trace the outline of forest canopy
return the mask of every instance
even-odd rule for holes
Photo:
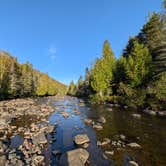
[[[59,82],[49,77],[48,74],[42,73],[32,68],[34,67],[29,63],[28,62],[24,64],[19,64],[16,58],[12,56],[9,53],[2,51],[0,53],[0,99],[16,98],[20,97],[41,96],[53,95],[60,94],[64,94],[66,90],[66,86]]]

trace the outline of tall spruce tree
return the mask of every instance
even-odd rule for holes
[[[126,60],[127,63],[126,64],[127,73],[130,80],[130,83],[132,87],[136,87],[142,84],[146,77],[149,73],[150,72],[151,56],[147,47],[146,48],[143,44],[139,44],[139,42],[138,41],[134,41],[133,45],[133,49],[132,47],[131,51]]]

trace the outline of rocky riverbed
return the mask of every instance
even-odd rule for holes
[[[118,105],[111,105],[107,106],[97,105],[90,105],[79,99],[66,96],[57,96],[35,99],[19,99],[0,102],[0,166],[17,165],[30,165],[34,166],[43,165],[68,165],[72,166],[95,165],[99,166],[116,165],[136,166],[141,165],[166,165],[165,155],[166,141],[166,126],[165,118],[149,117],[136,111],[130,111],[127,107],[121,110]]]

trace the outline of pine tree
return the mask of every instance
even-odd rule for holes
[[[76,86],[72,80],[69,86],[67,94],[73,96],[75,95],[77,90]]]
[[[150,17],[148,21],[143,27],[140,34],[138,35],[138,39],[139,39],[141,43],[145,44],[149,49],[151,54],[153,55],[153,52],[156,47],[159,41],[160,43],[161,39],[161,32],[162,26],[163,26],[161,21],[160,20],[160,15],[158,13],[154,12]]]
[[[18,64],[16,60],[13,60],[10,68],[10,72],[9,79],[10,79],[9,90],[10,97],[18,97],[20,94],[21,87],[20,84],[21,86],[20,81],[20,77],[19,68]]]
[[[99,100],[104,100],[105,97],[110,95],[112,93],[112,89],[111,84],[113,80],[113,71],[115,68],[115,63],[116,61],[112,50],[108,41],[107,40],[104,42],[103,49],[102,54],[103,54],[101,58],[96,60],[96,62],[93,67],[92,69],[91,76],[91,86],[95,92],[96,92],[99,97]]]
[[[30,95],[34,94],[34,84],[33,80],[34,82],[33,78],[34,80],[33,75],[33,70],[32,65],[27,62],[26,64],[22,64],[21,67],[21,75],[22,91],[22,95],[25,96],[32,96]]]
[[[132,87],[136,87],[142,84],[146,77],[149,73],[150,72],[151,56],[148,49],[142,44],[139,44],[139,42],[135,41],[134,40],[133,47],[131,50],[131,51],[126,60],[127,63],[126,64],[127,73],[130,80],[130,83]]]

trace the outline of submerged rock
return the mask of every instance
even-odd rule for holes
[[[88,159],[89,157],[89,153],[84,149],[81,148],[73,150],[67,152],[61,156],[59,165],[62,166],[84,166],[84,165]]]
[[[136,118],[140,119],[141,117],[141,115],[139,114],[132,114],[133,117]]]
[[[86,143],[89,142],[90,142],[89,137],[85,134],[78,134],[80,135],[77,135],[74,137],[74,141],[77,145],[81,145]]]
[[[65,112],[61,112],[62,116],[66,119],[69,117],[69,113]]]

